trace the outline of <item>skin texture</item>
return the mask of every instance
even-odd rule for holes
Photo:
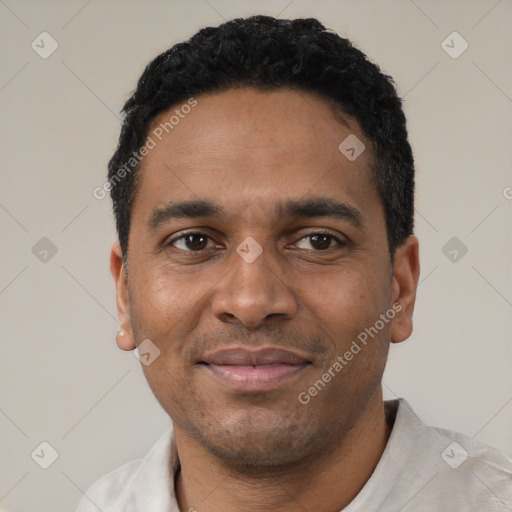
[[[125,276],[119,243],[112,247],[111,270],[116,284],[118,312],[125,335],[118,339],[119,348],[130,350],[147,338],[161,350],[160,356],[143,370],[154,395],[172,419],[182,468],[176,481],[178,501],[182,512],[194,507],[198,512],[267,510],[332,512],[346,506],[368,481],[386,445],[391,427],[385,421],[381,382],[390,342],[404,341],[412,332],[412,317],[419,274],[418,241],[412,234],[396,251],[393,268],[390,263],[383,208],[370,176],[372,149],[355,120],[345,115],[342,120],[325,100],[310,93],[281,89],[267,93],[248,88],[198,96],[197,105],[145,158],[133,211],[128,251],[128,272]],[[250,347],[278,347],[293,350],[312,362],[298,374],[269,391],[259,393],[237,392],[213,377],[199,362],[209,350],[242,345]],[[299,403],[298,394],[308,390],[361,333],[398,302],[403,308],[308,404]],[[313,197],[334,198],[360,211],[361,225],[330,217],[288,218],[276,215],[275,204]],[[225,207],[224,217],[175,218],[153,232],[146,225],[154,209],[188,199],[207,199]],[[349,134],[355,134],[367,148],[355,161],[349,161],[337,148]],[[248,235],[254,238],[264,250],[256,260],[248,264],[235,250]],[[174,241],[189,229],[208,235],[205,241]],[[318,241],[308,236],[327,230],[334,237]],[[168,118],[167,112],[155,120],[154,127]]]

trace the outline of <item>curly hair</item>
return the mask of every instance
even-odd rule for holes
[[[407,139],[406,120],[392,78],[386,75],[348,40],[327,29],[315,18],[288,20],[259,15],[227,21],[219,26],[203,28],[187,41],[179,43],[162,53],[146,66],[135,90],[122,109],[124,117],[117,149],[108,164],[108,180],[118,236],[126,264],[132,205],[136,196],[140,158],[133,158],[145,142],[152,122],[157,115],[190,98],[204,93],[242,87],[252,87],[267,91],[285,87],[319,94],[338,110],[355,118],[365,136],[372,144],[375,156],[371,168],[371,176],[383,205],[389,250],[392,262],[395,251],[413,231],[414,197],[414,164],[412,151]],[[125,168],[128,161],[133,168],[122,173],[123,179],[119,179],[119,170]]]

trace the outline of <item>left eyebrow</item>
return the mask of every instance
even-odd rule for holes
[[[352,206],[327,197],[315,197],[303,199],[286,201],[277,205],[276,211],[278,216],[287,219],[323,217],[347,221],[359,228],[363,223],[363,217],[360,211]],[[155,231],[166,223],[176,219],[191,218],[203,218],[210,217],[220,219],[226,214],[224,208],[208,200],[188,200],[180,202],[170,202],[162,208],[155,208],[148,219],[147,224],[150,231]]]
[[[334,199],[326,197],[314,197],[305,199],[288,201],[278,206],[279,215],[286,218],[301,218],[324,217],[328,217],[349,222],[359,229],[363,223],[363,215],[358,209],[352,206]]]

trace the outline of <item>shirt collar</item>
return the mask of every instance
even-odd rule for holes
[[[415,439],[423,433],[425,426],[412,410],[404,398],[385,401],[386,417],[393,425],[390,437],[383,453],[372,475],[363,488],[350,504],[344,508],[342,512],[353,512],[363,509],[367,512],[378,511],[381,504],[385,502],[388,494],[392,488],[388,483],[398,480],[406,465],[409,453],[413,450]],[[175,478],[180,467],[180,463],[172,426],[158,440],[144,459],[136,474],[133,488],[133,497],[137,504],[137,510],[156,510],[168,512],[179,512],[175,491]]]

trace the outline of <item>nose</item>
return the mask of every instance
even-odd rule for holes
[[[273,260],[270,251],[263,249],[262,253],[253,261],[244,259],[234,251],[228,264],[232,268],[217,286],[212,301],[212,310],[214,315],[223,322],[241,324],[249,330],[257,329],[269,317],[278,316],[289,319],[295,316],[297,309],[297,300],[283,272]]]

